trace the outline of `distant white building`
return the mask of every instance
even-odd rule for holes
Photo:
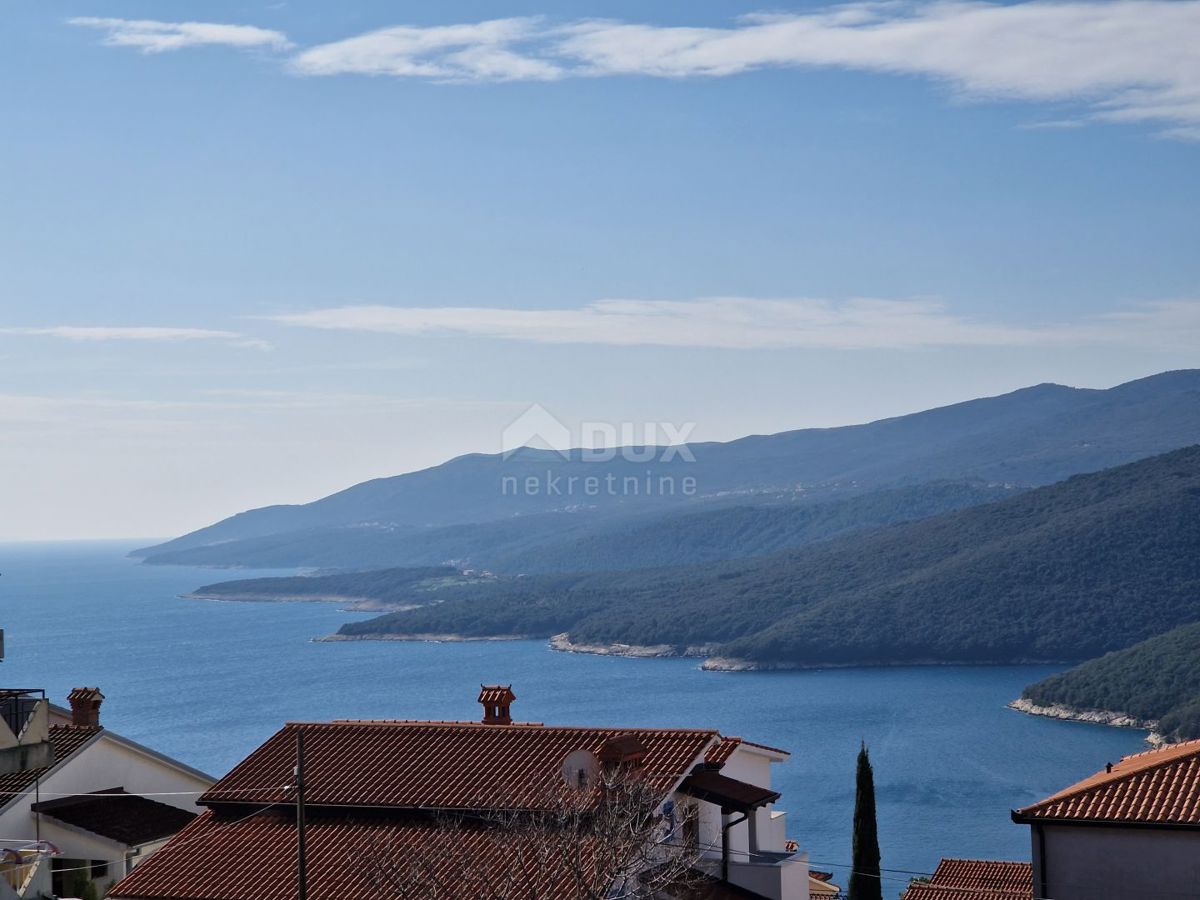
[[[70,710],[54,706],[37,690],[0,690],[0,900],[72,896],[69,892],[80,872],[95,883],[100,895],[196,817],[199,810],[194,800],[215,782],[210,776],[105,729],[100,722],[100,707],[104,697],[97,688],[77,688],[69,694]]]

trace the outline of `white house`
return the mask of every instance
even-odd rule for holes
[[[198,815],[197,797],[214,783],[214,778],[103,728],[100,721],[101,692],[95,688],[77,688],[69,694],[70,710],[51,705],[40,690],[0,691],[0,711],[5,724],[0,730],[0,747],[9,763],[0,770],[0,900],[65,896],[78,872],[93,880],[101,894]]]

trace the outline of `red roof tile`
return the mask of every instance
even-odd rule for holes
[[[767,745],[746,740],[736,736],[723,736],[719,744],[710,751],[706,758],[707,762],[714,765],[722,765],[729,759],[739,746],[745,746],[767,751],[785,757],[790,756],[790,752]]]
[[[203,805],[225,802],[290,802],[298,732],[304,731],[307,804],[312,806],[373,807],[436,809],[530,808],[561,783],[563,761],[572,751],[585,750],[598,756],[607,741],[624,736],[636,737],[646,750],[641,769],[654,786],[665,791],[689,773],[692,766],[720,736],[711,730],[619,729],[405,722],[339,722],[331,723],[291,723],[266,742],[200,798]]]
[[[902,900],[1032,900],[1032,867],[1030,863],[1005,861],[958,859],[941,859],[935,872],[927,883],[914,883],[905,891]]]
[[[31,788],[35,782],[58,765],[64,762],[90,742],[103,729],[97,726],[52,725],[49,729],[49,740],[54,750],[55,762],[49,767],[23,771],[0,775],[0,808]]]
[[[520,845],[501,829],[458,824],[449,841],[445,825],[431,818],[398,818],[364,813],[311,814],[306,826],[309,900],[376,900],[391,895],[381,883],[389,866],[398,864],[400,876],[406,860],[416,860],[443,889],[436,896],[477,898],[494,894],[479,879],[517,877],[536,889],[535,897],[565,898],[589,895],[575,890],[575,873],[563,858],[570,854],[550,854],[539,863],[531,863],[527,854],[518,859]],[[208,812],[118,884],[107,896],[127,900],[292,900],[296,895],[296,827],[290,810],[269,810],[245,820]],[[503,896],[525,896],[515,889]]]
[[[1016,811],[1013,819],[1023,822],[1043,821],[1114,822],[1200,826],[1200,741],[1190,741],[1125,757],[1120,762],[1037,803]]]

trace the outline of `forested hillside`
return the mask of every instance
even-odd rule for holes
[[[353,539],[331,540],[328,532],[316,531],[304,536],[266,537],[240,542],[237,548],[211,547],[179,552],[178,556],[199,565],[214,564],[264,568],[281,567],[298,552],[315,567],[360,569],[447,564],[509,574],[620,570],[767,555],[860,530],[912,520],[1013,495],[1020,489],[1009,485],[968,482],[936,482],[862,494],[851,491],[845,496],[767,498],[714,501],[684,510],[628,516],[551,513],[516,518],[504,522],[450,526],[433,529],[354,529]],[[155,558],[160,562],[172,562],[178,555],[171,553]]]
[[[563,631],[582,643],[710,645],[713,653],[775,666],[960,661],[1073,660],[1089,659],[1200,618],[1200,448],[1195,447],[1099,473],[1079,476],[999,502],[838,539],[766,558],[618,573],[510,578],[468,588],[448,588],[437,605],[344,626],[345,635],[438,633],[547,635]]]
[[[1062,705],[1078,711],[1098,710],[1123,713],[1141,720],[1158,720],[1158,732],[1169,740],[1200,739],[1200,626],[1200,622],[1180,627],[1127,648],[1084,663],[1070,670],[1050,677],[1027,688],[1022,696],[1040,706]]]

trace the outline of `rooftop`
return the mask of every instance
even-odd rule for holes
[[[197,817],[194,813],[125,791],[122,786],[101,791],[56,799],[34,804],[33,810],[64,823],[93,833],[130,847],[134,847],[161,840],[178,832]]]
[[[1033,805],[1014,811],[1013,820],[1019,822],[1052,821],[1119,823],[1185,827],[1200,825],[1200,740],[1194,740],[1125,757],[1115,764]]]
[[[54,751],[55,760],[52,766],[0,775],[0,808],[33,787],[35,783],[52,769],[61,764],[81,750],[104,729],[97,726],[51,725],[49,729],[49,739]]]
[[[384,896],[408,897],[429,896],[523,896],[530,887],[541,897],[578,896],[572,888],[576,871],[551,859],[517,859],[521,846],[500,829],[463,825],[448,842],[445,826],[434,817],[413,816],[402,819],[361,811],[311,814],[306,825],[309,900],[377,900]],[[294,900],[296,893],[296,824],[291,810],[268,810],[246,819],[232,813],[206,812],[152,858],[132,871],[109,896],[126,900],[191,900],[195,898],[253,898],[257,900]],[[411,893],[388,890],[392,879],[409,876],[405,860],[419,860],[420,870]],[[521,884],[504,883],[505,894],[487,880],[508,879],[516,875]],[[589,868],[585,863],[580,876],[586,878]]]
[[[512,724],[341,721],[329,723],[289,723],[199,799],[202,804],[290,802],[297,736],[304,733],[306,797],[309,806],[386,807],[393,809],[506,809],[535,808],[563,781],[562,762],[572,752],[586,751],[599,758],[608,742],[633,736],[645,749],[640,771],[652,786],[665,791],[689,774],[692,764],[721,738],[715,730],[583,728]]]
[[[1032,900],[1032,865],[1026,862],[943,858],[928,882],[910,884],[901,900]]]

